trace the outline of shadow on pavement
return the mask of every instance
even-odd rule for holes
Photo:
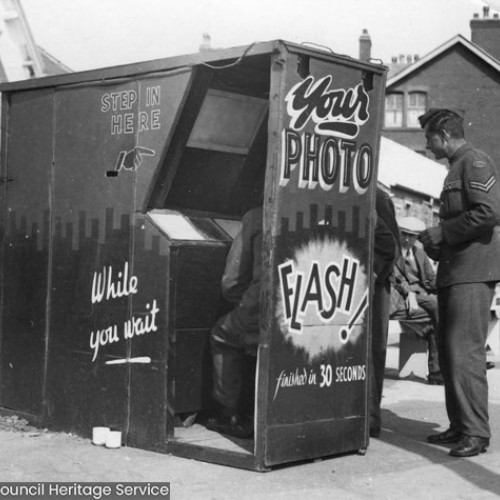
[[[379,439],[391,445],[402,448],[406,451],[423,456],[431,462],[443,467],[447,467],[452,471],[481,489],[498,495],[500,491],[500,475],[493,472],[475,461],[477,457],[469,458],[456,458],[448,455],[448,451],[453,445],[434,445],[427,443],[426,436],[442,431],[441,425],[433,422],[413,419],[402,417],[390,410],[382,409],[383,431]],[[490,405],[490,420],[498,419],[500,411],[499,405]],[[414,401],[414,405],[429,404],[421,401]],[[492,462],[498,462],[497,457],[492,457]]]

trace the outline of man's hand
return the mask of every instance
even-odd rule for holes
[[[434,226],[421,232],[418,236],[418,238],[422,243],[426,247],[438,247],[443,241],[443,231],[440,226]]]
[[[443,240],[443,235],[441,226],[433,226],[420,233],[418,239],[421,241],[425,248],[430,247],[439,247]]]
[[[419,234],[418,238],[423,245],[426,253],[429,257],[435,261],[439,261],[440,255],[440,246],[444,239],[441,226],[435,226],[430,228],[429,228]]]
[[[413,292],[409,292],[407,296],[405,301],[406,303],[407,312],[410,317],[414,314],[418,312],[419,308],[415,293]]]

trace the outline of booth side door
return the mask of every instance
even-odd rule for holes
[[[273,68],[268,175],[265,214],[265,254],[270,256],[268,273],[264,273],[263,294],[263,344],[260,352],[257,456],[264,450],[264,466],[357,450],[367,446],[367,417],[368,359],[374,203],[381,109],[384,89],[384,70],[345,59],[322,60],[306,55],[287,52]]]

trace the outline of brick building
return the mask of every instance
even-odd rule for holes
[[[426,154],[424,137],[417,118],[431,107],[444,107],[456,110],[464,116],[467,140],[493,157],[496,161],[500,163],[500,59],[500,26],[499,14],[489,17],[489,9],[485,7],[482,18],[476,15],[471,22],[471,42],[459,34],[430,53],[407,66],[396,74],[388,78],[386,94],[385,121],[383,135],[422,154]]]
[[[500,16],[495,13],[491,15],[488,7],[484,7],[482,17],[476,14],[470,23],[471,31],[471,42],[459,34],[423,57],[415,56],[399,56],[394,58],[389,68],[386,90],[385,117],[383,136],[424,156],[434,157],[426,152],[424,135],[417,118],[431,107],[442,107],[456,110],[464,116],[466,139],[475,146],[490,154],[500,165]],[[428,225],[437,218],[439,200],[430,189],[421,190],[417,185],[413,186],[392,184],[390,188],[399,216],[416,215]],[[366,32],[360,39],[360,58],[366,57]],[[442,171],[437,172],[437,190],[441,189],[443,177]],[[407,169],[405,165],[397,164],[392,168]]]

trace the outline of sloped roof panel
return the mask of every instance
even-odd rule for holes
[[[457,35],[426,55],[413,64],[410,65],[392,77],[388,79],[386,87],[390,87],[415,71],[419,68],[428,63],[456,44],[460,44],[462,45],[496,70],[500,72],[500,62],[494,58],[477,45],[467,40],[461,35]]]
[[[413,191],[417,191],[433,198],[439,198],[447,171],[446,166],[442,164],[423,156],[404,146],[382,136],[380,147],[378,180],[389,187],[397,185],[408,188]]]

